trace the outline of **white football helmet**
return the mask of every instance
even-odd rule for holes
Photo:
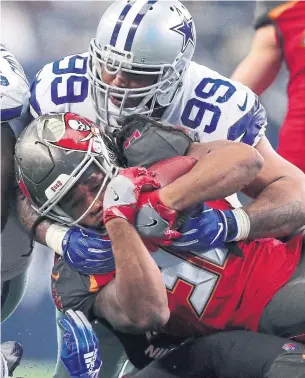
[[[117,0],[106,11],[100,21],[96,36],[90,43],[89,51],[88,72],[91,85],[90,93],[98,118],[107,125],[118,126],[116,120],[120,118],[135,112],[148,115],[158,106],[165,107],[171,104],[177,92],[181,87],[184,74],[194,54],[196,39],[195,26],[191,16],[183,4],[176,0]],[[103,81],[102,74],[104,70],[111,75],[115,75],[121,71],[138,75],[153,75],[157,78],[152,85],[140,88],[123,88],[107,84]],[[137,105],[133,107],[127,107],[128,100],[137,98]]]

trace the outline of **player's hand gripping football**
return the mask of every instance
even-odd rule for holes
[[[174,224],[177,218],[178,213],[174,210],[166,206],[160,198],[160,190],[156,190],[154,191],[145,193],[141,193],[138,203],[138,210],[135,221],[135,226],[140,235],[144,238],[149,240],[150,243],[161,245],[171,245],[174,239],[178,238],[181,234],[179,232],[173,229]]]
[[[127,220],[133,224],[137,210],[137,206],[140,194],[144,190],[152,190],[160,187],[160,185],[154,177],[155,174],[142,167],[133,167],[122,170],[117,176],[113,178],[107,186],[104,197],[103,206],[103,221],[105,225],[110,220],[114,218],[123,218]]]
[[[201,251],[208,248],[224,247],[224,243],[234,240],[238,234],[239,230],[238,223],[234,211],[230,210],[217,210],[210,207],[204,203],[194,211],[188,214],[183,224],[179,229],[181,236],[173,242],[173,246],[179,250],[190,251]]]

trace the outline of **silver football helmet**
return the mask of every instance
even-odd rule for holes
[[[195,26],[191,16],[183,4],[177,0],[116,0],[106,11],[100,21],[95,38],[91,40],[89,49],[88,72],[90,84],[90,94],[98,117],[102,122],[114,127],[118,126],[116,120],[133,113],[138,113],[150,115],[156,106],[165,107],[171,104],[182,83],[185,72],[194,54],[196,39]],[[153,84],[140,88],[124,88],[107,84],[103,78],[103,71],[110,75],[116,75],[121,71],[129,74],[154,76]],[[130,102],[137,104],[130,107]]]
[[[101,134],[97,125],[87,119],[72,113],[50,113],[42,116],[34,120],[24,131],[16,143],[15,154],[16,175],[19,186],[25,195],[30,199],[35,210],[40,214],[70,226],[78,223],[90,210],[111,178],[115,176],[118,171],[116,163],[116,156],[111,149],[111,140],[106,134]],[[103,172],[103,180],[95,198],[85,212],[77,219],[73,219],[61,209],[58,204],[73,186],[89,172]]]

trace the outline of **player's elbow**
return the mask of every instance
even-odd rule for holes
[[[240,166],[236,168],[242,168],[247,171],[247,177],[249,181],[249,182],[253,181],[258,174],[262,169],[264,165],[264,160],[261,154],[254,148],[250,146],[243,143],[240,143],[238,147],[237,156],[239,160],[237,165],[239,165]]]
[[[140,316],[131,320],[133,326],[140,330],[144,332],[151,331],[156,331],[165,326],[169,319],[170,315],[170,311],[167,305],[161,307],[151,308],[147,311],[143,311]]]
[[[146,332],[153,331],[158,331],[165,326],[168,321],[170,316],[170,312],[168,307],[160,308],[153,310],[150,305],[149,308],[142,308],[141,312],[134,311],[133,314],[127,314],[125,311],[120,314],[118,320],[113,317],[109,320],[113,327],[124,333],[138,334],[142,334]]]
[[[129,317],[124,314],[123,319],[121,315],[119,321],[112,318],[110,322],[114,328],[124,333],[137,334],[142,334],[146,332],[160,331],[161,328],[165,326],[168,321],[170,316],[170,312],[168,308],[163,309],[159,309],[159,311],[153,311],[149,313],[144,312],[138,317],[133,316]]]
[[[249,154],[249,158],[248,158],[250,163],[253,167],[255,175],[256,176],[262,169],[264,165],[264,160],[261,154],[253,147],[247,146],[250,149]]]

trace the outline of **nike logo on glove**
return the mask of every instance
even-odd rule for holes
[[[218,233],[217,234],[210,244],[211,245],[216,241],[222,232],[224,228],[224,225],[222,223],[218,223],[219,227]]]
[[[113,199],[114,201],[118,201],[119,200],[119,196],[116,191],[112,188],[110,188],[112,191],[114,196]]]
[[[243,104],[244,105],[238,105],[238,107],[241,111],[245,111],[247,104],[248,98],[248,94],[246,94],[245,100]]]
[[[150,227],[154,226],[158,224],[158,221],[155,219],[150,217],[151,221],[152,222],[144,225],[138,225],[138,227]]]

